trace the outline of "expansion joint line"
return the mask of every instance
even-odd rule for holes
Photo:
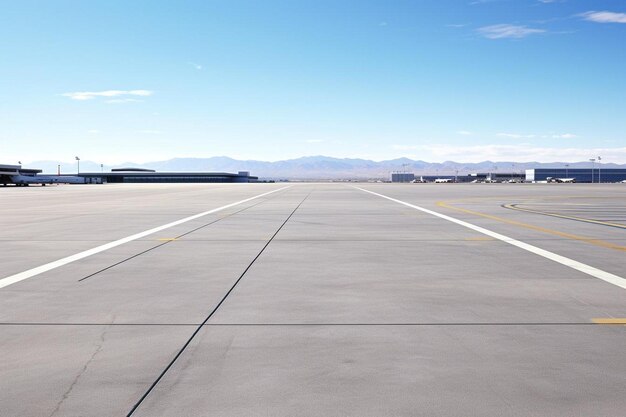
[[[142,403],[153,390],[183,353],[197,335],[226,300],[253,265],[295,213],[313,192],[312,189],[294,209],[248,265],[231,287],[214,308],[203,321],[195,330],[182,347],[174,357],[150,386],[129,412],[126,417],[131,417]]]
[[[188,231],[164,242],[147,249],[124,259],[90,274],[78,280],[80,282],[106,271],[149,252],[171,243],[176,240],[202,229],[225,219],[233,216],[258,205],[266,202],[276,197],[275,193],[272,197],[258,202],[254,204],[219,218]]]
[[[260,194],[197,214],[184,218],[128,236],[104,244],[39,266],[0,279],[0,288],[2,288],[47,272],[63,266],[86,258],[111,249],[156,233],[188,222],[212,214],[243,204],[248,202],[289,188],[291,186],[287,186]]]

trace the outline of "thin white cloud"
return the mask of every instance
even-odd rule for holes
[[[189,62],[189,64],[195,68],[197,70],[202,70],[203,68],[203,66],[199,64],[193,62]]]
[[[96,134],[100,133],[100,131],[96,129],[90,129],[92,130],[88,130],[88,133],[92,134]]]
[[[503,39],[507,38],[520,39],[535,34],[545,33],[547,31],[542,29],[532,28],[521,25],[499,24],[479,28],[477,31],[486,38],[491,39]]]
[[[324,141],[325,140],[317,139],[310,139],[305,141],[307,143],[312,143],[310,144],[317,143],[323,143]]]
[[[626,13],[622,13],[606,11],[589,11],[580,15],[586,20],[598,23],[626,23]]]
[[[388,26],[388,23],[385,21],[383,21],[379,23],[378,26]]]
[[[495,135],[499,137],[514,138],[518,139],[521,138],[534,138],[537,136],[533,134],[527,134],[507,133],[498,133]]]
[[[104,91],[92,92],[88,91],[63,93],[62,96],[69,97],[70,99],[77,100],[81,101],[92,100],[99,97],[105,97],[109,98],[114,97],[139,96],[145,97],[150,96],[154,93],[149,90],[106,90]]]
[[[131,98],[123,98],[121,99],[115,99],[107,100],[104,102],[111,104],[127,103],[132,102],[141,102],[144,100],[140,100]]]
[[[530,134],[508,133],[497,133],[496,136],[501,137],[517,139],[545,138],[564,139],[570,139],[578,137],[577,135],[570,133],[565,133],[561,134],[555,133],[538,135],[536,134]]]
[[[457,134],[467,136],[473,135],[473,132],[472,132],[465,130],[460,130],[456,132]]]
[[[487,160],[529,162],[533,161],[542,162],[571,161],[586,161],[590,158],[599,155],[603,155],[603,162],[626,163],[626,147],[610,148],[567,148],[541,147],[530,145],[502,145],[490,144],[464,147],[449,145],[442,145],[417,147],[422,153],[422,158],[430,158],[440,160],[454,160],[464,162],[479,162]]]

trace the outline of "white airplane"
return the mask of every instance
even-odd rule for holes
[[[14,184],[18,186],[27,186],[31,184],[40,184],[44,186],[48,184],[84,184],[86,178],[74,176],[54,176],[38,175],[34,176],[17,174],[8,176],[8,181],[5,180],[1,181],[5,184]]]
[[[451,179],[442,178],[438,178],[433,181],[436,183],[450,183],[454,181]]]
[[[21,165],[0,165],[0,184],[5,186],[9,184],[20,186],[27,186],[31,184],[39,184],[43,185],[52,184],[83,184],[89,182],[93,182],[93,179],[87,179],[83,177],[64,175],[39,175],[40,170],[26,169],[22,169]]]

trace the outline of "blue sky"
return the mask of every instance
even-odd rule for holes
[[[70,161],[76,154],[87,160],[108,163],[225,155],[237,158],[275,160],[311,155],[389,159],[404,156],[431,161],[454,160],[464,162],[487,160],[549,161],[584,160],[601,154],[604,161],[626,163],[626,5],[625,1],[580,0],[417,0],[155,1],[4,1],[0,20],[0,161],[7,163],[52,159]]]

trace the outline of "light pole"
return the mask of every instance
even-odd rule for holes
[[[77,162],[77,174],[81,173],[80,172],[80,159],[77,155],[75,158],[75,159]]]
[[[566,176],[566,178],[569,178],[568,173],[569,164],[565,164]]]
[[[599,166],[598,169],[598,183],[601,183],[601,160],[602,160],[601,156],[598,156],[597,158]]]
[[[592,163],[591,170],[591,182],[593,185],[594,181],[594,176],[593,178],[594,172],[594,163],[596,159],[594,158],[592,158],[588,160]]]
[[[103,164],[100,164],[101,168],[101,173],[103,173]]]

